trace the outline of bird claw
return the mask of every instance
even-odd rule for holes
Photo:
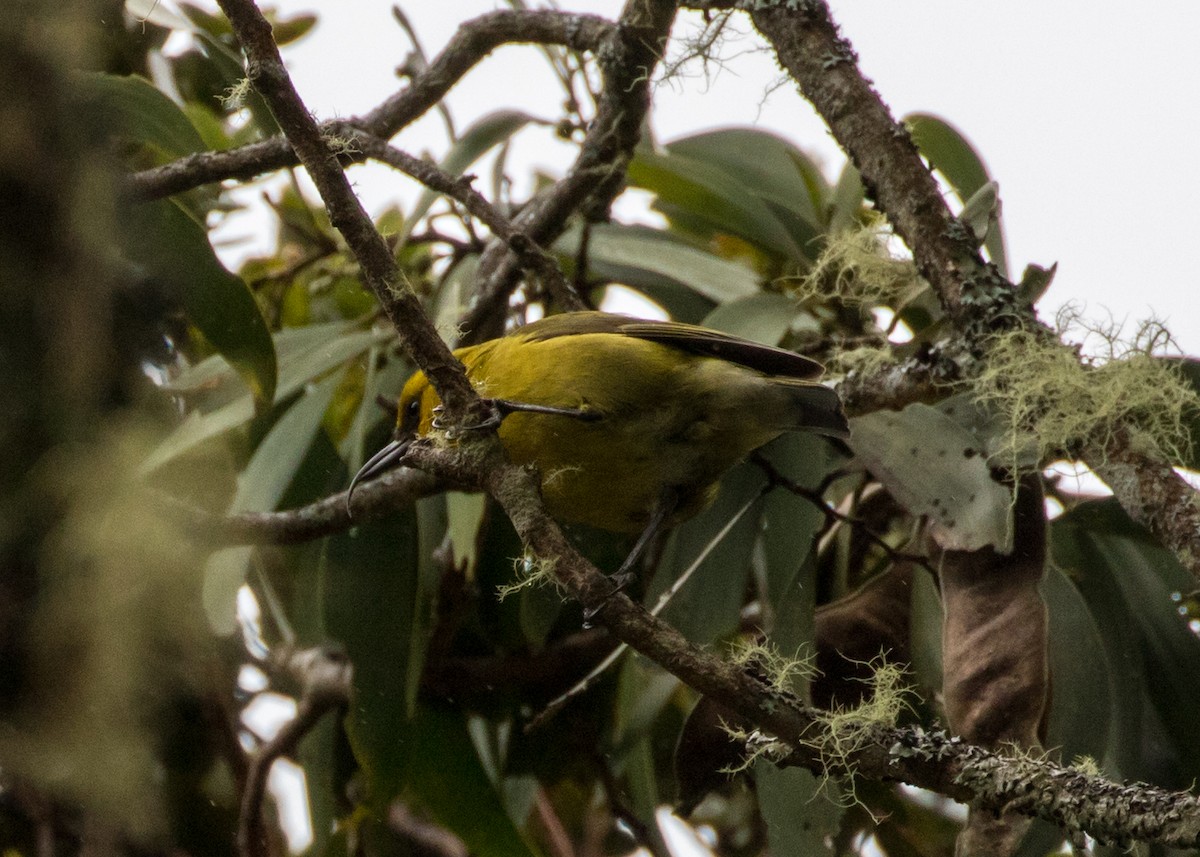
[[[636,579],[637,575],[631,571],[619,571],[608,577],[613,587],[597,605],[583,609],[583,629],[591,628],[593,620],[616,595],[622,592]]]

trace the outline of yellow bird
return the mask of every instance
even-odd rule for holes
[[[836,393],[813,379],[823,371],[821,365],[800,355],[690,324],[641,320],[600,312],[574,312],[552,316],[514,330],[506,336],[455,351],[479,395],[493,401],[503,418],[497,433],[511,462],[538,465],[545,508],[557,519],[621,533],[644,533],[635,554],[658,528],[679,523],[706,508],[717,495],[719,477],[751,452],[786,431],[806,430],[838,438],[848,438],[848,426]],[[399,462],[411,441],[433,431],[440,400],[425,375],[419,371],[408,380],[399,398],[396,439],[368,461],[352,480],[350,488]]]

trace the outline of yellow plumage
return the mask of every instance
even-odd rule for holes
[[[599,312],[559,314],[521,328],[504,337],[455,351],[480,395],[517,408],[502,420],[498,435],[511,462],[538,465],[546,508],[555,518],[617,532],[636,532],[645,528],[660,504],[668,504],[668,525],[693,516],[713,501],[720,476],[750,452],[788,430],[805,429],[844,438],[848,430],[835,393],[810,379],[821,372],[819,364],[795,354],[690,325],[641,321]],[[399,399],[398,439],[430,432],[438,397],[422,372],[409,379]],[[572,414],[523,412],[522,404],[569,410]]]

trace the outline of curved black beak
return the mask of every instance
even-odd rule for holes
[[[347,491],[346,502],[347,513],[352,517],[351,502],[356,485],[360,482],[368,480],[393,467],[403,458],[412,442],[412,437],[401,440],[393,440],[387,444],[366,461],[352,479]]]

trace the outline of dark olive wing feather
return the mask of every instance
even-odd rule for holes
[[[600,312],[576,312],[551,316],[518,329],[514,334],[535,341],[580,334],[607,334],[622,335],[670,346],[695,354],[726,360],[772,376],[801,379],[816,378],[824,369],[818,362],[786,350],[757,343],[717,331],[677,322],[638,320],[624,316]]]

